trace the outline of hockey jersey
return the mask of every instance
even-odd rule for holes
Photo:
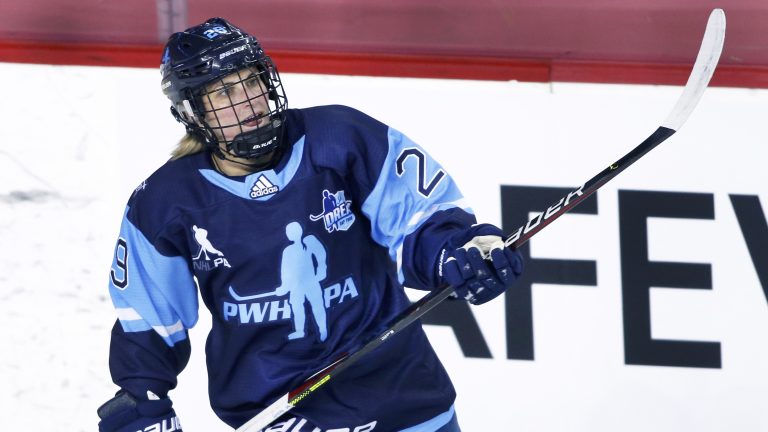
[[[287,111],[285,138],[290,145],[276,168],[238,177],[225,176],[215,169],[209,153],[203,152],[167,162],[133,192],[124,215],[110,274],[109,290],[119,318],[112,331],[110,367],[114,382],[131,393],[167,395],[190,356],[188,333],[198,319],[197,291],[212,316],[212,328],[205,344],[210,402],[218,417],[237,428],[275,400],[376,332],[410,304],[402,285],[428,290],[438,286],[437,262],[441,249],[452,236],[461,235],[476,220],[450,176],[419,146],[399,132],[358,111],[339,105]],[[290,412],[323,429],[342,428],[382,431],[431,431],[441,427],[439,418],[448,421],[455,395],[451,382],[419,325],[412,325],[375,350]]]

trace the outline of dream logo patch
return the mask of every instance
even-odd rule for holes
[[[310,215],[310,220],[315,221],[323,220],[325,228],[329,233],[336,231],[347,231],[355,221],[355,216],[351,209],[352,201],[346,200],[344,190],[338,191],[333,195],[327,190],[323,190],[323,209],[321,214],[317,215]]]

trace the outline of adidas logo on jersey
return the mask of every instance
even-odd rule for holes
[[[254,184],[251,190],[250,194],[251,198],[257,198],[266,196],[271,195],[279,191],[279,188],[270,182],[265,175],[262,174],[257,180]]]

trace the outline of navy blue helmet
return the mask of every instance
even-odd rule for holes
[[[161,63],[161,90],[172,102],[171,111],[174,117],[186,126],[188,132],[198,137],[212,151],[219,152],[220,144],[224,144],[229,153],[238,157],[253,158],[268,154],[283,146],[282,132],[287,101],[277,68],[263,50],[257,39],[221,18],[212,18],[201,24],[171,35],[165,47]]]

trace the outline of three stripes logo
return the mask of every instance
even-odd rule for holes
[[[256,181],[251,189],[250,197],[254,199],[271,195],[278,192],[279,188],[269,181],[266,176],[262,174]]]

